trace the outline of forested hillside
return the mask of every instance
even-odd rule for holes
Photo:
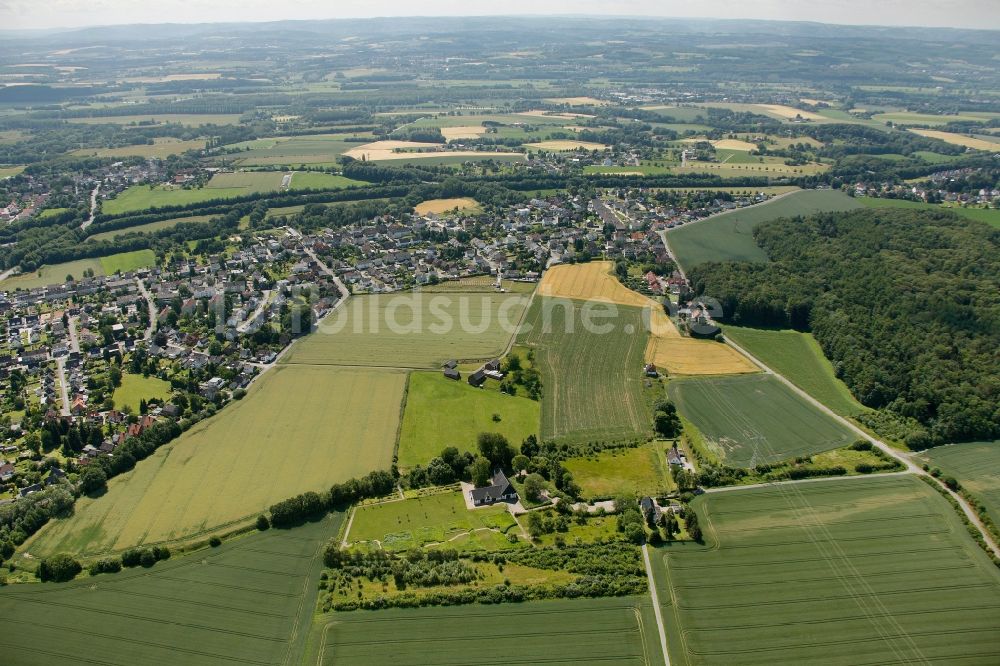
[[[846,213],[821,214],[807,219],[783,219],[763,224],[754,232],[757,243],[766,251],[771,263],[713,263],[700,265],[689,272],[696,292],[720,299],[730,321],[746,325],[792,327],[813,332],[843,380],[862,403],[918,420],[927,430],[910,434],[906,441],[916,449],[948,441],[997,438],[1000,432],[1000,232],[947,213],[904,210],[864,210]]]

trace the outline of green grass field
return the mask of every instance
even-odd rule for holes
[[[12,177],[18,175],[23,172],[26,167],[24,166],[0,166],[0,179],[4,179]]]
[[[237,171],[235,172],[222,172],[214,174],[204,188],[208,189],[216,189],[227,190],[237,188],[244,189],[247,193],[268,192],[277,191],[281,186],[285,173],[281,171]]]
[[[811,334],[790,330],[767,330],[726,326],[724,332],[726,337],[738,344],[771,368],[785,377],[836,413],[845,416],[856,414],[867,409],[854,398],[845,384],[836,377],[831,362],[824,356],[818,343]]]
[[[99,259],[102,269],[106,275],[110,275],[119,272],[123,273],[146,267],[156,266],[156,256],[152,249],[145,249],[111,255]]]
[[[192,216],[159,221],[127,228],[98,233],[88,237],[88,240],[98,241],[105,240],[112,240],[117,236],[132,233],[153,233],[165,229],[171,228],[181,223],[193,223],[206,222],[217,216]]]
[[[856,438],[850,430],[813,406],[771,375],[744,375],[736,376],[672,380],[667,388],[680,413],[700,430],[709,446],[729,465],[750,467],[829,450],[849,444]]]
[[[498,432],[504,434],[516,446],[530,434],[539,434],[540,403],[530,399],[472,387],[463,379],[458,381],[447,379],[439,372],[414,372],[410,376],[398,450],[398,466],[407,469],[419,464],[424,465],[448,446],[455,446],[461,451],[475,451],[477,434],[484,432]],[[500,416],[500,422],[493,421],[494,413]]]
[[[938,115],[901,111],[876,114],[872,116],[873,120],[883,123],[890,122],[901,124],[928,125],[942,125],[953,122],[980,122],[994,118],[1000,117],[1000,114],[985,112],[962,112],[952,115]]]
[[[471,531],[489,530],[504,533],[517,525],[504,504],[472,510],[468,510],[460,492],[446,492],[401,500],[361,506],[356,509],[347,539],[349,543],[377,541],[385,550],[400,550],[448,541]]]
[[[581,487],[583,496],[590,499],[604,499],[622,495],[660,495],[674,489],[666,461],[666,444],[657,442],[633,448],[606,451],[589,458],[572,458],[564,460],[563,465],[572,474],[574,481]]]
[[[654,613],[647,597],[623,597],[608,599],[588,599],[530,602],[509,606],[435,607],[431,608],[345,613],[325,617],[331,621],[320,630],[317,664],[321,666],[360,665],[390,663],[402,666],[434,663],[439,666],[463,666],[481,661],[487,652],[506,664],[545,664],[553,666],[607,663],[641,666],[663,666]]]
[[[227,148],[238,148],[244,151],[230,156],[235,162],[246,166],[285,165],[293,167],[299,165],[335,164],[338,157],[349,150],[370,141],[374,141],[375,137],[369,134],[317,134],[300,136],[264,138],[227,146]],[[364,141],[347,141],[348,138],[364,138]]]
[[[28,289],[64,283],[68,274],[77,279],[82,279],[85,271],[89,269],[94,271],[95,275],[105,275],[100,259],[82,259],[69,262],[44,266],[33,272],[13,276],[0,282],[0,289],[5,290]]]
[[[292,178],[289,189],[293,190],[300,189],[340,189],[353,186],[365,186],[369,183],[331,174],[311,172],[295,172]]]
[[[35,557],[63,551],[89,555],[124,549],[134,545],[180,540],[254,517],[271,504],[306,490],[320,491],[332,484],[390,467],[396,436],[405,376],[401,373],[295,367],[273,369],[249,390],[247,397],[200,424],[137,465],[133,471],[111,480],[107,493],[99,498],[81,498],[72,517],[51,522],[23,547]]]
[[[116,198],[105,200],[102,205],[102,211],[107,214],[118,214],[165,206],[182,205],[201,202],[209,200],[237,197],[250,193],[246,188],[209,188],[191,189],[160,187],[155,187],[147,185],[138,185],[129,188],[119,194]]]
[[[984,222],[995,228],[1000,228],[1000,209],[971,208],[952,205],[946,205],[932,204],[899,199],[860,197],[855,200],[866,208],[902,208],[924,210],[950,211],[963,218]]]
[[[402,368],[436,368],[449,359],[464,360],[490,359],[502,354],[516,329],[527,301],[527,296],[515,294],[481,293],[464,295],[445,294],[401,293],[355,297],[321,323],[318,331],[296,344],[282,362],[290,364],[323,365],[351,365]]]
[[[115,407],[119,409],[129,405],[135,414],[139,414],[139,404],[142,399],[148,400],[155,399],[162,402],[168,400],[171,394],[170,383],[155,377],[146,377],[123,372],[121,385],[114,390],[113,397]]]
[[[767,257],[762,249],[755,244],[752,234],[753,229],[763,222],[777,218],[801,215],[806,216],[817,212],[850,210],[859,206],[855,200],[838,191],[828,190],[803,190],[754,206],[724,213],[690,224],[676,228],[665,233],[666,240],[679,264],[686,268],[710,261],[765,261]]]
[[[81,157],[117,158],[126,157],[139,157],[164,159],[172,155],[179,155],[185,152],[193,150],[200,151],[205,148],[207,141],[204,139],[184,140],[161,139],[152,144],[142,144],[111,148],[85,148],[72,151],[70,155]]]
[[[99,116],[83,118],[72,118],[67,121],[71,123],[88,124],[111,124],[128,125],[154,121],[158,124],[175,123],[190,127],[196,127],[209,124],[220,125],[232,125],[239,124],[240,114],[149,114],[147,115],[108,116]]]
[[[931,466],[940,468],[945,476],[951,476],[957,479],[966,490],[980,501],[996,524],[1000,524],[1000,441],[965,443],[932,448],[919,454],[919,458]]]
[[[948,502],[918,479],[909,476],[828,481],[707,494],[694,501],[706,534],[707,546],[663,547],[653,552],[655,576],[668,635],[671,663],[679,666],[721,664],[795,664],[838,665],[908,663],[986,664],[1000,661],[1000,644],[996,640],[1000,619],[1000,573],[973,541]]]
[[[225,663],[298,665],[314,613],[322,562],[319,554],[327,538],[336,534],[344,516],[336,513],[326,519],[291,530],[271,530],[225,541],[221,546],[170,558],[147,570],[141,567],[62,584],[15,585],[0,588],[0,615],[6,628],[3,663],[25,666],[48,666],[52,664],[180,664],[206,666]]]
[[[541,432],[543,439],[559,439],[577,441],[617,440],[642,438],[651,432],[651,414],[644,392],[642,372],[648,335],[643,328],[642,309],[617,305],[618,316],[612,319],[594,319],[595,323],[614,328],[606,333],[588,332],[583,325],[583,306],[582,302],[537,297],[526,319],[532,329],[518,336],[518,344],[535,348],[536,364],[543,376],[543,394],[541,414]],[[608,310],[606,305],[592,303],[594,313]],[[571,303],[569,309],[557,303]]]

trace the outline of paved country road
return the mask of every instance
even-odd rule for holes
[[[665,665],[670,666],[670,662],[667,645],[665,628],[663,624],[662,614],[652,570],[648,546],[643,543],[642,550],[654,612],[658,628],[659,637]]]

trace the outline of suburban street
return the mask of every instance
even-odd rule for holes
[[[78,316],[74,316],[68,318],[68,329],[67,327],[70,343],[70,349],[72,352],[79,353],[80,349],[79,339],[77,329],[79,317]]]
[[[97,198],[101,185],[100,181],[91,193],[90,202],[90,214],[87,220],[84,221],[81,225],[81,229],[87,229],[93,222],[96,216],[96,210]]]
[[[157,323],[157,313],[154,299],[146,287],[144,283],[140,278],[136,278],[136,282],[139,290],[147,302],[147,306],[149,311],[149,324],[144,335],[144,339],[148,342],[152,337],[155,332]]]
[[[70,416],[71,412],[68,391],[67,377],[65,369],[65,357],[60,355],[56,360],[60,390],[60,394],[62,406],[61,411],[61,416]]]

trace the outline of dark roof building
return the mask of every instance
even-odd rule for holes
[[[713,338],[721,332],[720,328],[703,317],[698,317],[688,321],[687,325],[690,335],[697,338]]]
[[[460,380],[461,376],[460,372],[454,368],[450,368],[446,367],[443,372],[444,376],[449,379],[456,380]]]
[[[471,385],[477,387],[481,387],[486,381],[487,377],[483,370],[477,370],[477,371],[469,375],[467,382]]]
[[[492,477],[490,486],[474,489],[470,492],[470,496],[475,506],[491,505],[499,501],[517,501],[518,497],[517,492],[504,473],[498,469]]]

